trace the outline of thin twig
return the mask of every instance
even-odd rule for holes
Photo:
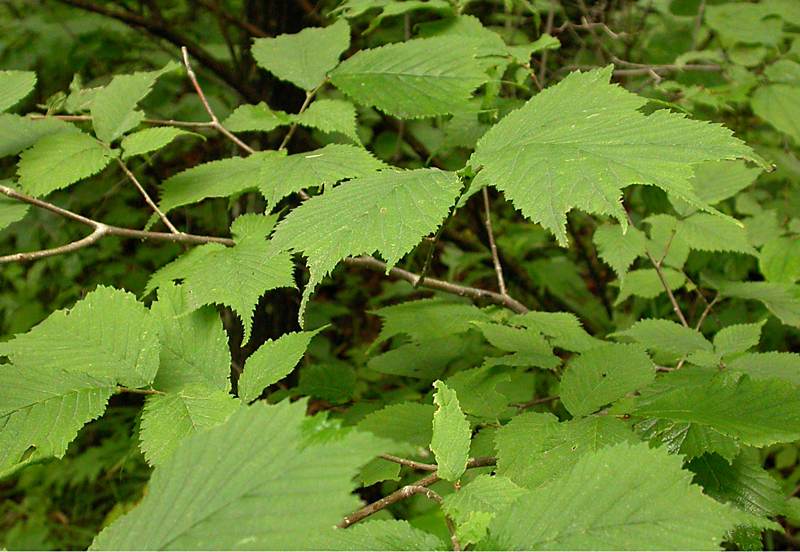
[[[712,300],[711,302],[707,302],[706,306],[695,326],[695,330],[699,331],[705,321],[711,312],[713,308],[720,299],[720,295],[718,293]]]
[[[436,492],[426,487],[417,485],[410,485],[403,488],[409,496],[415,494],[421,494],[425,496],[429,499],[435,502],[441,507],[444,503],[443,498]],[[458,539],[455,524],[450,516],[444,513],[444,518],[449,532],[453,551],[456,552],[460,552],[462,548]]]
[[[183,58],[183,62],[187,71],[188,76],[206,111],[211,119],[211,126],[216,129],[249,154],[255,153],[255,150],[241,140],[223,126],[210,106],[208,101],[199,83],[190,63],[188,49],[182,46],[181,50]]]
[[[507,290],[498,251],[495,240],[493,230],[491,216],[491,205],[488,190],[485,186],[482,191],[485,214],[484,222],[486,229],[493,263],[497,279],[499,291],[502,295],[507,296]]]
[[[108,233],[104,225],[98,225],[89,236],[83,238],[58,247],[35,251],[12,254],[4,256],[0,256],[0,264],[4,264],[14,262],[27,262],[71,252],[91,245],[95,243]]]
[[[549,53],[549,49],[545,49],[542,54],[540,70],[538,78],[538,82],[544,87],[546,83],[545,79],[546,75],[548,57]],[[544,34],[551,34],[553,29],[555,10],[554,0],[551,0],[547,16]]]
[[[283,139],[278,149],[281,150],[285,149],[295,132],[298,126],[298,122],[294,121],[290,127],[287,133]],[[307,92],[304,101],[299,110],[297,115],[301,115],[307,109],[311,102],[319,87]]]
[[[436,471],[439,467],[435,464],[423,463],[403,458],[388,454],[381,454],[379,458],[415,469],[425,471]]]
[[[560,395],[553,395],[549,396],[540,398],[536,398],[530,401],[523,403],[517,403],[510,405],[522,410],[535,406],[552,402],[560,399]]]
[[[437,472],[434,472],[380,499],[367,505],[355,512],[345,517],[337,526],[342,529],[346,528],[395,503],[407,498],[416,493],[405,490],[408,487],[428,487],[441,480]],[[481,457],[470,459],[467,464],[467,469],[481,467],[496,465],[496,458],[492,457]]]
[[[146,395],[166,395],[165,392],[153,389],[140,389],[132,388],[121,386],[117,386],[116,391],[118,393],[126,393]]]
[[[145,118],[142,122],[150,124],[176,126],[181,127],[204,128],[214,128],[213,122],[204,122],[186,121],[159,119],[153,119]],[[55,115],[33,114],[29,114],[28,117],[33,120],[54,119],[71,122],[87,122],[92,121],[92,116],[88,115]]]
[[[118,164],[128,178],[132,181],[143,197],[145,201],[164,223],[171,232],[178,235],[180,232],[170,221],[157,205],[151,198],[144,188],[135,176],[121,159],[117,158]]]

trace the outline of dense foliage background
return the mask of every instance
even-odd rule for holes
[[[666,548],[797,549],[800,542],[800,284],[800,3],[795,0],[343,0],[3,0],[0,11],[0,112],[0,289],[0,546],[10,549],[149,548]],[[358,510],[389,495],[388,507]]]

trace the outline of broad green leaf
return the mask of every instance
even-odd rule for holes
[[[628,330],[617,332],[612,335],[617,336],[629,337],[651,350],[662,351],[680,354],[686,354],[696,351],[713,351],[713,345],[705,339],[701,333],[696,330],[682,326],[672,321],[661,319],[645,319],[637,322]]]
[[[121,158],[126,159],[134,156],[141,155],[160,149],[172,142],[176,137],[187,135],[187,136],[202,137],[201,135],[174,127],[164,126],[145,129],[126,136],[122,139],[121,146],[123,152]]]
[[[272,111],[264,101],[254,105],[241,105],[234,110],[223,123],[224,127],[233,132],[240,132],[253,131],[268,132],[282,126],[291,124],[291,120],[289,115],[282,111]]]
[[[535,488],[566,472],[584,455],[604,447],[625,441],[634,442],[636,438],[623,422],[609,416],[591,417],[561,423],[551,414],[530,412],[516,416],[510,422],[499,429],[495,438],[498,455],[497,474],[508,477],[517,484],[527,488]]]
[[[236,157],[214,161],[194,166],[163,181],[160,205],[162,211],[167,212],[177,207],[198,202],[209,197],[227,197],[251,189],[256,189],[263,181],[262,167],[268,166],[271,157],[280,155],[275,152],[260,152],[245,158]]]
[[[749,281],[747,282],[713,282],[713,287],[717,288],[721,296],[750,300],[756,300],[762,302],[768,310],[785,324],[800,328],[800,285],[768,282]]]
[[[761,331],[765,321],[758,322],[760,323],[746,324],[740,324],[728,326],[722,329],[714,336],[713,341],[714,347],[716,352],[721,355],[725,355],[744,352],[758,345],[761,335]]]
[[[700,163],[694,166],[693,187],[701,200],[709,205],[713,205],[733,196],[753,183],[762,169],[748,167],[744,161],[712,161]]]
[[[757,253],[748,242],[747,235],[743,227],[735,224],[732,220],[704,213],[698,213],[678,222],[676,238],[681,240],[694,250],[713,251],[730,251],[756,255]]]
[[[383,171],[374,175],[355,179],[311,199],[292,211],[278,226],[272,239],[275,246],[281,249],[302,252],[307,259],[310,277],[303,294],[301,313],[314,289],[339,262],[346,257],[377,252],[386,260],[388,267],[392,267],[427,235],[435,231],[448,214],[461,188],[461,182],[455,174],[433,169],[418,169],[403,171]]]
[[[113,288],[100,286],[69,309],[56,311],[27,333],[18,335],[10,341],[0,343],[0,355],[7,355],[11,362],[20,366],[34,366],[38,369],[86,374],[98,379],[107,379],[129,387],[143,387],[152,382],[158,368],[159,346],[156,321],[149,312],[132,294]]]
[[[708,5],[704,15],[706,24],[717,33],[726,46],[732,46],[737,43],[758,44],[776,46],[781,37],[781,30],[782,24],[779,19],[772,17],[769,8],[764,4],[736,3],[728,3],[720,5]]]
[[[356,111],[354,106],[349,102],[343,100],[329,99],[322,99],[314,102],[302,113],[290,116],[293,121],[302,126],[314,128],[327,133],[339,133],[346,136],[356,143],[361,143],[356,130]]]
[[[0,112],[6,111],[28,95],[33,89],[37,80],[36,72],[24,71],[8,70],[10,71],[0,71]]]
[[[686,467],[695,473],[694,482],[702,486],[705,493],[721,502],[729,503],[753,515],[762,517],[775,516],[785,511],[786,500],[777,481],[762,467],[759,452],[753,449],[745,449],[731,463],[716,454],[707,454],[693,460]]]
[[[368,176],[379,169],[386,168],[385,164],[375,158],[365,149],[350,145],[330,144],[317,150],[285,156],[273,156],[264,164],[259,189],[270,207],[274,208],[281,199],[305,188],[330,185],[344,179]]]
[[[652,382],[655,377],[655,366],[643,348],[637,345],[611,343],[585,352],[571,359],[561,379],[560,390],[561,401],[573,416],[585,416],[610,403]]]
[[[380,437],[410,444],[421,447],[426,447],[430,444],[432,437],[432,422],[435,408],[429,404],[405,402],[387,406],[368,415],[356,425],[358,430],[371,433]]]
[[[350,29],[346,20],[340,19],[330,26],[323,28],[307,28],[295,34],[285,34],[272,38],[258,38],[253,41],[252,54],[259,66],[267,70],[282,80],[288,81],[307,91],[313,90],[323,83],[328,72],[337,65],[341,54],[350,46]]]
[[[800,84],[800,63],[787,59],[780,59],[764,68],[764,74],[771,82],[775,83]]]
[[[7,113],[0,113],[0,157],[15,155],[34,145],[39,139],[51,134],[66,132],[80,133],[79,129],[72,124],[53,118],[35,120]]]
[[[688,460],[709,453],[718,454],[730,462],[740,453],[741,447],[737,440],[721,433],[708,426],[668,420],[648,418],[637,422],[635,426],[645,440],[656,446],[664,446],[670,453],[684,455]]]
[[[430,382],[440,377],[451,363],[456,362],[468,351],[467,343],[457,335],[435,339],[429,339],[419,342],[413,341],[389,350],[370,359],[367,366],[370,370],[381,373],[416,378]]]
[[[177,391],[148,397],[142,413],[140,435],[140,447],[148,463],[152,465],[159,465],[171,456],[181,442],[190,435],[223,424],[242,404],[227,392],[194,383]]]
[[[151,312],[158,322],[158,332],[161,345],[159,367],[153,386],[160,391],[176,392],[191,384],[202,384],[209,388],[226,392],[230,390],[230,374],[231,358],[228,346],[228,338],[218,314],[213,307],[203,307],[187,314],[191,309],[185,286],[176,286],[171,283],[167,283],[158,289],[158,300],[151,306]]]
[[[242,401],[250,402],[258,398],[265,388],[281,380],[292,371],[305,353],[308,346],[314,336],[324,329],[324,327],[313,331],[292,333],[286,334],[275,340],[268,340],[262,345],[246,360],[243,371],[238,381],[238,394]]]
[[[516,316],[511,319],[512,323],[536,330],[549,337],[554,346],[572,352],[582,352],[597,346],[603,342],[588,334],[574,314],[565,312],[546,312],[532,311],[525,314]]]
[[[510,376],[506,371],[484,367],[479,367],[460,371],[447,378],[445,382],[447,386],[457,393],[461,407],[464,413],[479,417],[495,419],[506,409],[510,400],[496,389],[498,384],[504,382],[510,382]]]
[[[434,454],[438,467],[437,474],[443,479],[449,481],[457,481],[464,473],[468,459],[471,437],[470,425],[460,407],[456,393],[439,380],[433,383],[436,390],[433,398],[436,409],[433,416],[433,432],[430,444],[430,449]]]
[[[486,359],[484,366],[504,365],[511,366],[536,366],[548,369],[555,369],[560,363],[560,358],[553,354],[552,346],[537,329],[514,327],[488,322],[475,322],[474,325],[478,327],[488,342],[499,349],[513,354],[497,357],[491,357]]]
[[[18,165],[19,185],[25,192],[37,197],[46,195],[53,191],[64,188],[78,181],[98,173],[112,161],[112,152],[92,137],[83,133],[65,132],[56,134],[48,134],[37,141],[33,146],[22,153]]]
[[[800,144],[800,86],[795,86],[784,84],[773,84],[759,87],[751,97],[751,104],[753,111],[756,115],[775,128],[791,137],[796,144]]]
[[[254,310],[259,299],[268,290],[284,287],[294,287],[293,266],[289,254],[279,252],[260,236],[247,236],[231,247],[210,243],[195,248],[159,270],[151,276],[146,292],[178,279],[182,279],[186,294],[185,308],[188,312],[210,304],[221,304],[230,307],[239,317],[244,327],[244,344],[249,341]]]
[[[114,382],[107,378],[71,372],[56,367],[31,363],[16,365],[0,365],[0,474],[22,462],[28,462],[50,456],[62,457],[70,443],[84,424],[100,416],[105,410],[107,401],[115,389]],[[25,455],[29,448],[33,448],[31,455]]]
[[[357,480],[365,487],[371,486],[377,483],[389,480],[396,481],[400,480],[401,465],[396,463],[385,460],[381,458],[376,458],[371,461],[362,467]]]
[[[399,520],[366,520],[344,530],[329,530],[322,533],[314,548],[321,550],[338,550],[347,551],[352,550],[371,551],[400,550],[448,550],[449,548],[436,536],[411,526],[407,521]]]
[[[623,233],[622,225],[604,224],[596,229],[593,236],[593,240],[598,250],[598,254],[615,272],[620,279],[624,277],[631,265],[638,257],[646,253],[647,238],[640,230],[630,227]]]
[[[300,374],[300,380],[296,390],[301,394],[326,401],[333,404],[341,404],[350,401],[353,397],[357,380],[356,373],[352,366],[341,362],[332,362],[320,364],[313,364],[303,369]]]
[[[92,120],[97,138],[103,142],[110,143],[141,123],[144,115],[141,111],[136,111],[136,106],[151,90],[160,76],[177,68],[177,63],[171,62],[158,71],[142,72],[115,76],[110,83],[97,92],[92,103],[91,110]]]
[[[359,104],[371,106],[398,118],[428,117],[449,114],[470,109],[468,102],[473,91],[488,80],[484,62],[477,57],[481,49],[480,41],[462,37],[438,37],[411,40],[360,51],[345,61],[331,73],[331,82]]]
[[[638,416],[657,418],[703,425],[753,446],[763,446],[781,442],[790,442],[800,438],[800,392],[778,380],[767,380],[757,381],[743,375],[738,381],[732,379],[714,378],[704,385],[675,385],[660,392],[640,397],[632,413]]]
[[[660,279],[656,270],[651,268],[633,270],[627,273],[624,278],[619,282],[620,287],[619,294],[614,304],[619,305],[632,296],[642,297],[651,299],[657,297],[666,291]],[[664,278],[671,290],[680,289],[686,283],[686,278],[682,272],[669,268],[664,267],[662,271]]]
[[[727,362],[725,367],[732,372],[744,373],[755,380],[767,380],[774,379],[783,380],[796,386],[800,387],[800,354],[788,352],[773,352],[762,353],[748,353],[737,357]]]
[[[781,237],[775,237],[764,244],[759,255],[759,268],[766,280],[772,282],[792,284],[800,279],[800,240]]]
[[[621,204],[621,190],[631,184],[652,184],[698,207],[706,208],[694,191],[691,181],[694,163],[711,160],[741,158],[756,160],[755,154],[722,126],[687,119],[682,115],[660,110],[648,116],[638,111],[648,100],[609,83],[612,67],[581,73],[572,73],[559,83],[536,95],[520,109],[510,114],[489,130],[479,142],[472,159],[473,167],[483,166],[487,179],[501,190],[525,216],[553,232],[561,246],[567,245],[566,213],[576,207],[591,213],[613,215],[626,229],[627,217]]]
[[[224,424],[189,437],[180,444],[170,458],[155,468],[145,496],[135,508],[106,527],[94,540],[91,549],[224,549],[243,548],[262,549],[313,548],[318,534],[332,528],[342,517],[358,507],[359,500],[352,493],[352,480],[360,466],[382,451],[383,443],[375,438],[355,432],[302,447],[301,430],[306,403],[300,401],[292,404],[267,405],[263,403],[240,408]]]
[[[727,531],[733,528],[737,518],[727,507],[702,494],[701,489],[691,484],[692,473],[682,470],[682,458],[659,449],[651,449],[645,444],[619,444],[586,455],[578,461],[572,470],[548,484],[525,495],[495,518],[490,528],[490,537],[482,548],[496,550],[577,549],[717,549]]]
[[[375,310],[371,313],[378,316],[382,319],[381,331],[374,344],[378,344],[397,335],[403,334],[418,342],[441,339],[456,334],[464,333],[474,328],[473,322],[489,321],[488,315],[472,304],[441,299],[432,298],[413,301],[408,301]]]

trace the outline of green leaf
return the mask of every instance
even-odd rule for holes
[[[24,191],[37,197],[46,195],[53,191],[64,188],[78,181],[98,173],[112,161],[112,153],[99,142],[87,134],[75,132],[65,132],[56,134],[48,134],[40,139],[30,148],[22,153],[18,166],[19,184]]]
[[[496,389],[497,385],[503,382],[510,382],[510,375],[504,371],[485,367],[480,367],[460,371],[446,379],[447,386],[456,392],[463,412],[470,415],[492,419],[497,419],[502,412],[506,409],[510,400]]]
[[[134,133],[124,137],[121,143],[123,152],[121,158],[125,159],[160,149],[172,142],[177,137],[186,135],[203,138],[201,135],[174,127],[164,126],[145,129]]]
[[[537,331],[549,337],[554,346],[573,352],[581,352],[595,347],[603,342],[589,335],[574,314],[565,312],[544,312],[532,311],[512,318],[511,322]]]
[[[691,473],[681,469],[683,459],[659,449],[651,449],[645,444],[633,445],[619,444],[586,455],[578,461],[572,470],[550,483],[525,495],[494,519],[490,529],[490,539],[482,545],[484,549],[509,550],[564,549],[717,549],[726,532],[733,528],[736,518],[728,508],[703,495],[699,487],[691,485]]]
[[[456,361],[467,352],[467,343],[458,336],[452,336],[443,338],[426,340],[422,342],[409,342],[374,357],[368,361],[368,368],[373,371],[381,373],[417,378],[429,382],[440,377],[449,364]]]
[[[482,46],[479,40],[462,37],[439,37],[412,40],[360,51],[342,63],[331,75],[331,82],[358,103],[374,107],[397,118],[428,117],[449,114],[470,109],[468,102],[473,91],[489,79],[484,68],[486,64],[477,58]]]
[[[436,381],[433,385],[436,390],[433,398],[436,409],[433,418],[433,431],[430,447],[436,459],[439,477],[448,481],[457,481],[464,473],[468,459],[471,437],[471,429],[460,407],[456,393],[440,381]]]
[[[705,23],[718,34],[725,45],[729,47],[737,43],[756,44],[764,44],[776,47],[780,39],[782,24],[780,20],[775,18],[768,18],[770,11],[766,4],[730,3],[720,5],[710,5],[705,12]]]
[[[219,160],[197,165],[170,177],[162,183],[162,191],[160,205],[162,211],[167,212],[177,207],[197,202],[210,197],[227,197],[251,189],[256,189],[263,181],[262,169],[269,165],[270,158],[280,155],[274,151],[257,153],[245,158],[237,157]]]
[[[141,123],[144,116],[142,112],[135,110],[137,105],[152,89],[159,77],[178,68],[178,63],[170,62],[160,70],[147,72],[140,72],[124,75],[116,75],[110,83],[97,92],[92,103],[91,110],[92,120],[97,138],[103,142],[110,143]]]
[[[290,213],[278,226],[272,239],[275,246],[282,249],[301,252],[307,257],[310,276],[303,294],[301,317],[306,303],[317,285],[343,259],[350,256],[379,252],[391,268],[424,237],[435,231],[448,214],[461,188],[461,182],[455,174],[433,169],[418,169],[403,171],[385,171],[350,181],[304,203]]]
[[[791,137],[795,144],[800,144],[800,87],[784,84],[773,84],[759,87],[752,96],[751,103],[753,113],[775,128]]]
[[[721,296],[750,300],[757,300],[763,303],[769,311],[781,320],[785,324],[800,328],[800,285],[767,282],[750,281],[746,282],[713,282],[712,284],[719,292]]]
[[[764,353],[748,353],[737,357],[730,361],[726,362],[726,368],[732,372],[744,373],[755,380],[761,380],[780,379],[800,387],[800,354],[787,352],[777,352],[773,351]]]
[[[464,333],[474,328],[473,322],[490,320],[488,315],[472,304],[441,299],[432,298],[405,302],[375,310],[370,313],[381,317],[382,323],[381,332],[373,344],[379,344],[386,340],[401,334],[410,337],[413,341],[420,342],[442,339],[457,334]]]
[[[716,453],[732,462],[742,448],[737,440],[722,434],[710,427],[689,423],[648,418],[640,421],[635,424],[636,429],[641,433],[643,438],[655,446],[662,446],[671,453],[684,455],[688,459],[692,459],[707,453]]]
[[[620,289],[619,294],[614,304],[619,305],[630,297],[635,296],[652,299],[664,293],[665,289],[655,269],[637,269],[627,273],[620,283]],[[682,272],[669,268],[662,268],[662,273],[667,284],[671,290],[680,289],[686,283],[686,278]]]
[[[365,149],[350,145],[330,144],[317,150],[285,156],[273,156],[264,164],[259,189],[270,207],[274,208],[280,200],[292,193],[311,187],[330,185],[344,179],[368,176],[379,169],[386,168],[385,164],[375,158]]]
[[[400,481],[401,465],[396,463],[385,460],[381,458],[375,458],[364,466],[359,474],[358,479],[362,486],[367,487],[383,481]]]
[[[722,329],[714,336],[713,341],[714,347],[716,352],[721,355],[725,355],[744,352],[751,348],[756,347],[760,341],[761,331],[765,321],[758,322],[760,323],[746,324],[739,324],[726,327]]]
[[[706,208],[692,188],[693,164],[703,161],[739,158],[757,160],[749,147],[732,136],[730,131],[721,126],[687,119],[681,115],[661,109],[648,116],[638,111],[648,100],[609,83],[612,67],[581,73],[572,73],[559,83],[536,95],[520,109],[510,114],[488,131],[479,142],[472,159],[473,167],[483,166],[485,177],[499,188],[525,216],[551,230],[563,247],[567,244],[566,213],[576,207],[591,213],[613,215],[626,229],[627,217],[621,204],[621,189],[630,184],[652,184],[700,208]]]
[[[705,339],[701,333],[696,330],[682,326],[672,321],[661,319],[645,319],[637,322],[628,330],[617,332],[611,335],[629,337],[640,343],[649,349],[680,354],[686,354],[696,351],[713,351],[713,345]]]
[[[155,468],[145,496],[132,511],[116,519],[95,538],[90,549],[220,549],[247,548],[260,549],[313,548],[318,534],[332,528],[346,514],[358,507],[358,499],[352,493],[352,480],[360,466],[382,451],[383,443],[375,438],[354,432],[303,447],[300,433],[306,402],[300,401],[292,404],[267,405],[262,403],[240,408],[224,424],[189,437],[180,444],[170,458]]]
[[[37,79],[36,73],[28,71],[15,71],[0,71],[0,112],[8,110],[25,97],[34,89]]]
[[[49,118],[37,120],[6,113],[0,113],[0,157],[15,155],[34,145],[39,139],[51,134],[66,132],[72,132],[79,133],[80,131],[73,125],[57,119]]]
[[[95,378],[112,380],[129,387],[147,386],[152,382],[158,368],[159,347],[156,322],[148,310],[129,293],[112,288],[100,286],[70,309],[56,311],[26,334],[20,334],[10,341],[0,343],[0,355],[7,355],[12,363],[22,366],[34,366],[38,369],[86,374]]]
[[[332,362],[323,364],[314,364],[305,368],[301,372],[300,379],[297,389],[299,393],[335,404],[341,404],[350,401],[353,397],[357,380],[356,373],[352,366],[339,362]]]
[[[759,255],[759,268],[766,280],[772,282],[792,284],[800,280],[800,240],[781,237],[775,237],[764,244]]]
[[[210,304],[219,304],[228,306],[238,315],[244,327],[244,344],[249,341],[254,310],[259,299],[268,290],[284,287],[294,287],[293,266],[289,254],[278,252],[261,236],[248,236],[232,247],[211,243],[197,247],[154,273],[148,283],[146,293],[180,278],[186,291],[185,313]],[[237,285],[229,285],[232,281]]]
[[[427,447],[432,439],[432,423],[434,412],[434,406],[427,404],[406,402],[390,405],[369,414],[357,424],[358,430],[371,433],[380,437],[410,444],[421,447]]]
[[[680,239],[692,249],[707,251],[730,251],[756,255],[755,251],[748,241],[747,235],[743,227],[728,219],[700,212],[678,222],[676,237]]]
[[[781,442],[790,442],[800,438],[800,396],[795,389],[778,380],[755,381],[744,375],[737,381],[733,379],[713,378],[707,383],[700,385],[674,385],[656,393],[646,394],[639,398],[633,411],[635,415],[703,425],[753,446],[763,446]]]
[[[401,520],[367,520],[344,530],[329,530],[321,534],[318,542],[312,547],[321,550],[340,550],[347,551],[351,550],[374,551],[397,550],[447,550],[446,545],[436,536],[411,526],[408,522]]]
[[[327,99],[322,99],[314,102],[303,112],[294,116],[290,116],[293,121],[302,126],[314,128],[327,133],[340,133],[346,136],[356,143],[361,143],[356,130],[356,111],[354,106],[349,102],[343,100]]]
[[[561,423],[551,414],[530,412],[516,416],[498,431],[496,437],[496,446],[498,454],[497,474],[508,477],[517,484],[529,488],[535,488],[549,481],[570,469],[582,456],[606,446],[627,441],[634,442],[635,436],[622,421],[608,416],[584,418]]]
[[[233,132],[240,132],[253,131],[268,132],[282,126],[291,124],[291,117],[282,111],[272,111],[265,102],[261,102],[255,105],[240,105],[233,111],[223,123],[224,127]]]
[[[561,401],[573,416],[585,416],[610,403],[652,382],[655,377],[655,366],[643,348],[637,345],[619,344],[612,343],[585,352],[571,359],[561,379],[560,390]]]
[[[149,396],[142,413],[140,436],[140,447],[149,465],[160,465],[171,456],[181,442],[190,435],[215,427],[225,422],[242,404],[225,391],[208,387],[201,384],[191,384],[177,391],[162,395]]]
[[[68,445],[76,436],[80,428],[103,413],[109,398],[115,389],[112,381],[106,378],[67,371],[56,367],[32,363],[16,365],[0,365],[0,473],[22,462],[28,462],[50,456],[63,457]],[[34,449],[28,454],[30,448]]]
[[[340,55],[350,46],[350,30],[346,20],[340,19],[330,26],[323,28],[307,28],[295,34],[285,34],[272,38],[258,38],[253,41],[252,54],[259,66],[267,70],[282,80],[288,81],[307,91],[313,90],[323,83],[329,71],[337,66]]]
[[[185,286],[176,286],[168,282],[158,289],[158,300],[151,306],[151,314],[157,319],[160,348],[159,369],[153,384],[157,390],[172,392],[179,391],[189,384],[202,384],[209,388],[226,392],[230,390],[230,374],[231,358],[228,346],[228,338],[219,316],[213,307],[205,307],[192,311]]]
[[[553,354],[552,346],[542,335],[538,330],[527,328],[521,328],[486,322],[474,322],[475,326],[479,328],[488,342],[499,349],[513,354],[497,357],[492,357],[485,359],[484,366],[504,365],[509,366],[536,366],[548,369],[555,369],[560,363],[560,358]]]
[[[693,187],[701,200],[710,205],[716,204],[735,195],[752,184],[760,173],[761,169],[748,167],[744,161],[713,161],[700,163],[694,166]]]
[[[0,196],[0,231],[1,231],[8,226],[24,218],[29,209],[28,205],[4,196]],[[0,181],[0,184],[7,185],[11,183],[8,181]]]
[[[238,394],[242,401],[250,402],[258,398],[265,388],[279,381],[290,373],[301,359],[313,337],[326,328],[323,327],[313,331],[288,333],[275,340],[268,340],[262,345],[246,360],[243,371],[238,381]]]
[[[605,224],[596,228],[593,236],[593,240],[598,250],[598,254],[608,265],[612,267],[620,279],[624,277],[633,262],[639,257],[646,253],[647,238],[644,233],[635,228],[629,228],[624,233],[621,225]]]

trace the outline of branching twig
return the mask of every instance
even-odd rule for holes
[[[418,462],[388,454],[381,454],[379,458],[392,462],[414,469],[425,471],[436,471],[438,468],[436,464],[431,464]]]
[[[145,201],[164,223],[171,232],[178,235],[180,233],[152,199],[135,176],[121,159],[117,158],[117,161],[120,167],[126,175],[133,183],[142,195]]]
[[[293,122],[284,138],[283,139],[278,149],[281,150],[285,149],[295,132],[298,126],[298,121]],[[311,102],[319,87],[310,91],[306,91],[306,95],[303,103],[298,111],[298,115],[301,115],[307,109]]]
[[[204,128],[215,128],[212,122],[181,121],[177,120],[153,119],[146,118],[142,121],[148,124],[165,125],[181,127]],[[32,120],[53,119],[57,119],[70,122],[87,122],[92,121],[92,116],[88,115],[53,115],[31,114],[27,116]]]
[[[444,502],[442,497],[434,491],[424,486],[414,485],[408,485],[402,489],[410,496],[414,494],[421,494],[425,496],[429,499],[435,502],[441,507]],[[449,515],[444,514],[445,521],[449,532],[453,551],[456,552],[460,552],[462,549],[456,533],[456,527]]]
[[[497,247],[495,242],[491,217],[491,204],[487,188],[485,186],[482,191],[485,214],[484,222],[486,229],[493,263],[496,274],[500,295],[507,296],[507,290]]]
[[[216,115],[210,106],[193,70],[190,63],[188,49],[182,46],[181,50],[184,64],[191,82],[211,120],[210,125],[228,138],[245,151],[250,154],[256,151],[229,131],[221,124]]]

